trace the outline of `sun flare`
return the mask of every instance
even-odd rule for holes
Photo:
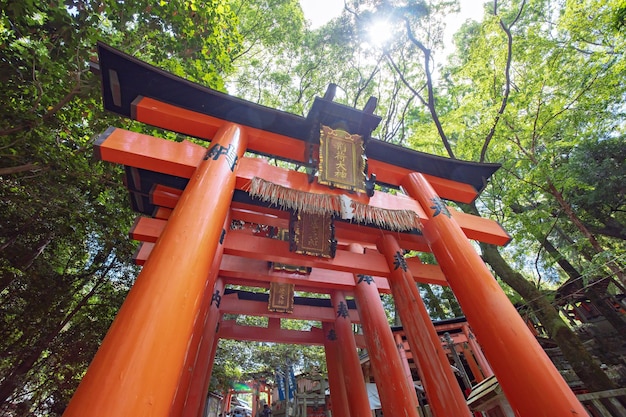
[[[368,41],[371,45],[380,47],[385,45],[393,36],[393,28],[391,24],[386,20],[377,20],[379,21],[372,22],[367,31],[368,35]]]

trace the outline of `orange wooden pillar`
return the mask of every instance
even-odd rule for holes
[[[446,355],[442,347],[441,342],[421,297],[418,288],[411,272],[408,268],[401,249],[395,238],[391,235],[385,235],[377,241],[379,251],[384,254],[391,272],[389,282],[396,306],[412,353],[417,362],[425,393],[435,417],[460,416],[471,416],[471,412],[466,404],[464,395],[452,371]]]
[[[405,349],[404,348],[404,343],[401,334],[395,334],[394,337],[400,358],[408,383],[412,386],[414,385],[413,379]]]
[[[259,407],[260,411],[262,409],[261,405],[265,403],[266,404],[271,407],[272,402],[271,391],[270,387],[265,383],[267,382],[261,382],[261,386],[260,393],[264,393],[266,396],[267,400],[260,399],[259,403]]]
[[[119,312],[64,415],[82,417],[138,416],[149,415],[157,417],[169,416],[194,326],[194,320],[199,311],[204,288],[219,244],[235,185],[235,169],[237,160],[242,157],[246,147],[245,134],[238,125],[227,124],[217,132],[209,151],[190,180],[159,239]]]
[[[403,416],[407,417],[418,416],[418,403],[413,384],[408,384],[394,338],[381,301],[379,292],[372,277],[365,275],[355,274],[355,297],[363,329],[369,356],[384,414],[392,416]],[[349,251],[363,253],[363,248],[356,244],[350,244]]]
[[[539,344],[489,271],[443,203],[425,178],[420,173],[411,173],[404,180],[402,185],[409,195],[417,200],[430,218],[423,231],[430,247],[444,273],[491,365],[506,396],[517,415],[524,417],[585,416],[586,412]]]
[[[209,361],[207,368],[206,367],[205,379],[203,387],[203,393],[200,397],[201,401],[197,410],[196,417],[203,417],[206,405],[206,399],[210,383],[210,380],[217,350],[217,347],[220,339],[216,337],[213,341],[210,351],[208,355]],[[187,404],[183,410],[183,417],[193,417],[192,410],[193,412],[193,407],[187,407]],[[219,324],[219,318],[218,321]]]
[[[256,416],[259,408],[259,384],[257,380],[253,380],[252,387],[252,416]]]
[[[331,300],[336,313],[335,323],[334,323],[338,346],[344,374],[344,379],[346,392],[349,402],[350,415],[355,417],[370,416],[371,412],[369,403],[369,399],[361,367],[356,345],[352,329],[352,324],[349,315],[347,303],[342,292],[334,291],[331,295]]]
[[[476,384],[482,381],[485,379],[475,358],[470,348],[468,343],[464,342],[462,345],[463,355],[474,377]]]
[[[322,327],[324,334],[324,343],[325,355],[327,366],[329,387],[330,391],[332,415],[335,417],[350,417],[349,403],[345,383],[343,366],[340,357],[338,343],[334,325],[331,323],[323,322]]]
[[[172,415],[187,417],[194,417],[202,413],[206,400],[212,367],[214,362],[215,348],[219,340],[216,335],[217,327],[220,316],[219,306],[224,292],[224,282],[218,277],[215,281],[215,286],[209,291],[208,298],[210,302],[207,316],[202,323],[202,339],[199,345],[198,353],[192,370],[191,381],[182,413],[175,413],[173,409]],[[219,268],[219,261],[211,273],[217,275]],[[221,260],[221,255],[215,259]]]
[[[223,283],[215,281],[218,274],[223,252],[223,245],[219,244],[217,249],[203,293],[202,304],[195,321],[193,333],[185,360],[177,390],[175,399],[171,408],[170,414],[174,416],[180,416],[186,407],[191,395],[194,400],[202,388],[204,377],[197,374],[206,372],[206,366],[209,359],[204,356],[207,355],[212,343],[215,332],[209,333],[205,331],[206,324],[212,309],[214,310],[215,298],[214,290],[219,287],[219,293],[223,292]],[[227,215],[223,227],[224,231],[228,230],[230,225],[230,216]],[[209,342],[205,339],[209,337]],[[213,320],[217,321],[217,317]]]
[[[229,389],[225,394],[223,399],[222,414],[225,415],[231,411],[230,408],[233,394],[233,390]]]
[[[476,341],[475,337],[467,325],[463,325],[462,330],[468,340],[469,347],[475,358],[480,368],[485,379],[490,377],[494,375],[491,367],[485,357],[483,353],[481,348]]]

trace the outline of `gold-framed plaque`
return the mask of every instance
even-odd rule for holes
[[[274,312],[293,313],[294,295],[294,284],[280,283],[271,282],[270,285],[270,293],[269,297],[268,310]]]
[[[334,226],[331,215],[327,214],[317,214],[301,212],[292,215],[292,219],[290,223],[291,232],[290,234],[292,251],[301,254],[330,258],[334,258],[336,249],[336,241],[334,237]]]
[[[344,130],[340,129],[331,129],[330,127],[322,125],[320,132],[319,165],[318,183],[352,191],[365,192],[365,180],[366,182],[365,169],[364,143],[361,135],[351,134]]]

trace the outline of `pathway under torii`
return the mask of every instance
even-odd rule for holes
[[[219,337],[246,338],[240,327],[220,319],[226,308],[235,308],[224,288],[230,284],[269,288],[270,325],[259,333],[272,340],[324,344],[327,358],[334,416],[370,416],[356,345],[366,346],[385,415],[418,417],[416,398],[380,301],[380,292],[392,294],[435,417],[471,416],[415,284],[422,282],[450,285],[512,408],[519,416],[582,416],[586,413],[473,248],[469,239],[503,246],[510,238],[496,222],[458,212],[442,201],[472,202],[498,166],[440,158],[370,138],[381,118],[373,114],[375,99],[370,100],[363,111],[334,103],[331,88],[323,98],[317,98],[306,118],[250,103],[188,82],[102,44],[98,45],[105,108],[128,118],[210,142],[209,148],[187,141],[174,142],[115,128],[108,129],[95,144],[99,159],[124,165],[133,208],[143,214],[132,228],[132,237],[144,242],[135,259],[144,266],[64,414],[68,416],[200,416]],[[279,328],[282,316],[322,321],[322,328],[303,334]],[[332,308],[292,304],[295,290],[327,294]],[[246,152],[293,162],[308,168],[305,173],[275,166]],[[432,252],[439,265],[423,265],[417,257],[406,258],[407,250]],[[258,305],[237,300],[237,312],[260,313]],[[352,321],[359,321],[363,330],[362,341],[352,333]],[[403,189],[405,194],[375,190],[374,184]],[[346,307],[353,297],[357,311]]]

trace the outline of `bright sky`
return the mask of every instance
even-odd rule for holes
[[[306,19],[312,23],[313,28],[319,27],[334,17],[338,16],[341,12],[344,4],[344,0],[299,0]],[[449,16],[444,37],[446,44],[451,44],[452,35],[460,28],[461,24],[468,19],[481,20],[483,11],[482,5],[487,0],[460,0],[461,12],[458,14]]]

